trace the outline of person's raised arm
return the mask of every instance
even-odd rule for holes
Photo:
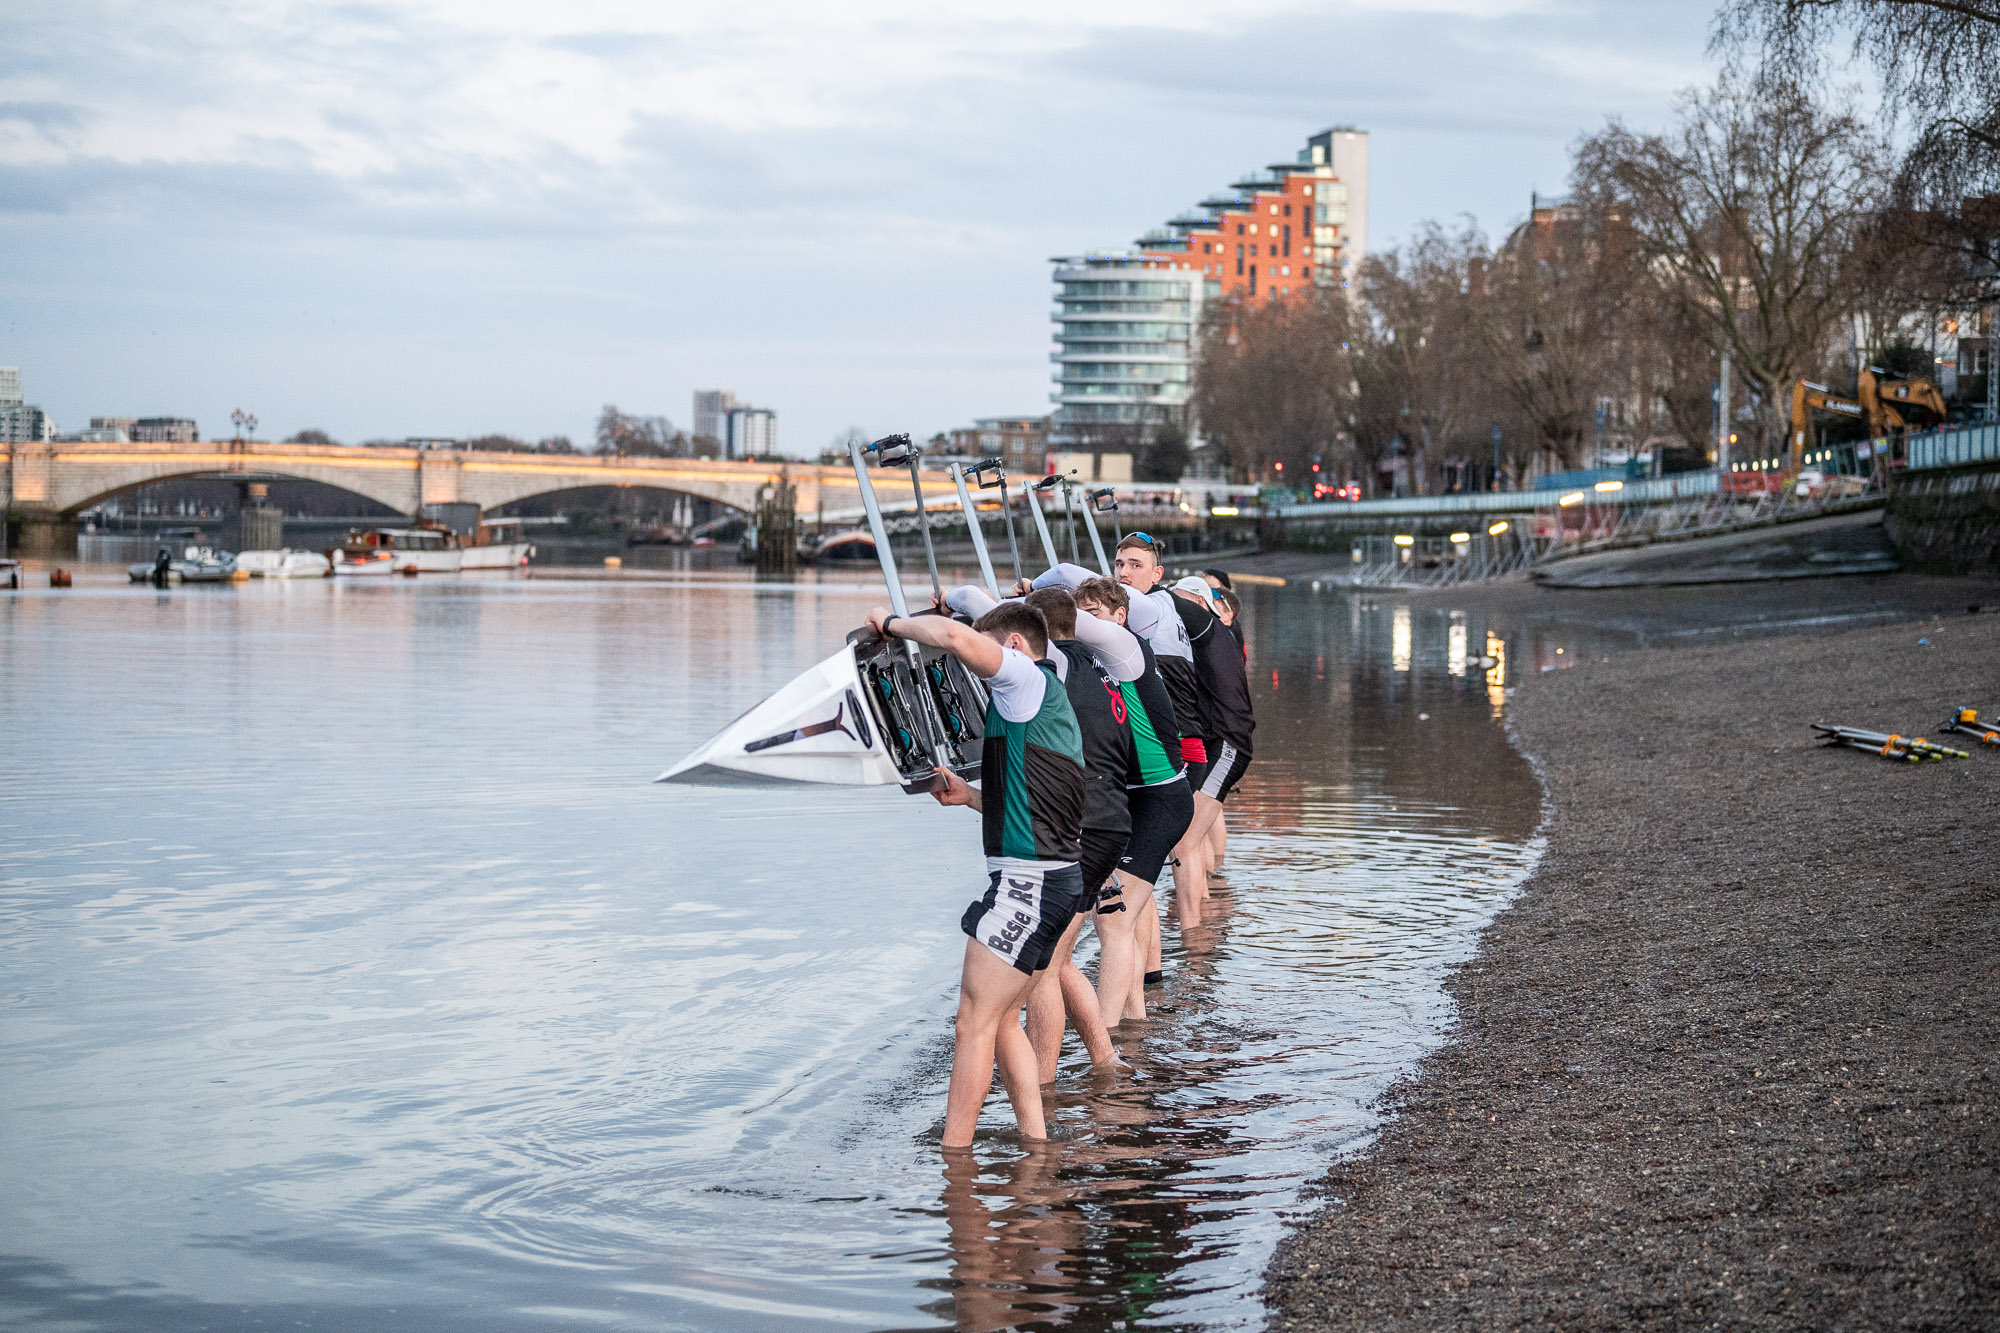
[[[1062,562],[1032,580],[1032,586],[1037,589],[1053,587],[1075,588],[1088,579],[1099,576],[1095,572],[1075,564]]]
[[[1131,631],[1139,636],[1149,638],[1155,633],[1161,618],[1161,612],[1156,600],[1149,594],[1140,593],[1136,590],[1129,590],[1126,624]]]
[[[1004,658],[1002,647],[993,640],[952,619],[942,616],[896,616],[887,607],[877,607],[868,612],[867,623],[878,634],[901,638],[950,652],[982,679],[989,679],[1000,671]]]
[[[1086,645],[1108,676],[1115,681],[1130,681],[1139,679],[1145,668],[1144,654],[1138,638],[1131,632],[1113,621],[1101,619],[1079,606],[1076,621],[1076,638]]]
[[[975,585],[961,585],[950,590],[944,597],[945,604],[950,610],[963,614],[976,621],[980,617],[995,608],[998,604],[985,590]]]

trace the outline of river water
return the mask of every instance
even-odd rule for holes
[[[964,904],[984,885],[975,816],[895,793],[803,788],[779,794],[649,785],[655,773],[832,647],[878,596],[851,573],[761,585],[730,569],[638,581],[477,578],[130,588],[119,569],[84,568],[74,589],[0,595],[0,1322],[78,1329],[1254,1328],[1263,1264],[1328,1158],[1367,1141],[1374,1099],[1438,1039],[1450,1013],[1439,986],[1535,860],[1538,792],[1500,726],[1510,674],[1576,661],[1588,642],[1464,609],[1294,587],[1247,589],[1258,757],[1231,810],[1228,909],[1213,926],[1168,938],[1156,1016],[1120,1037],[1131,1074],[1097,1078],[1072,1038],[1050,1099],[1061,1142],[1024,1148],[997,1093],[972,1164],[945,1166],[938,1145]]]

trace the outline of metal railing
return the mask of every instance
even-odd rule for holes
[[[1574,496],[1589,504],[1655,504],[1713,495],[1718,491],[1717,473],[1710,469],[1651,479],[1625,481],[1604,489],[1540,489],[1504,492],[1479,492],[1355,501],[1308,502],[1280,505],[1263,511],[1282,519],[1443,515],[1463,513],[1526,513],[1537,509],[1561,507],[1565,498]]]
[[[1990,423],[1912,435],[1906,438],[1907,468],[1912,471],[1975,462],[2000,459],[2000,423]]]

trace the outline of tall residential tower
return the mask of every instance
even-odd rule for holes
[[[1051,420],[1051,447],[1091,443],[1114,431],[1144,431],[1170,422],[1183,424],[1203,307],[1217,300],[1270,303],[1304,296],[1316,289],[1347,288],[1365,256],[1369,139],[1367,131],[1337,126],[1311,136],[1295,160],[1250,173],[1138,241],[1136,251],[1056,258],[1056,409]]]

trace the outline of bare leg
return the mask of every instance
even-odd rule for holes
[[[1025,1032],[1011,1014],[1001,1023],[997,1038],[997,1056],[1002,1081],[1015,1112],[1019,1133],[1023,1139],[1045,1139],[1047,1135],[1040,1094],[1035,1053]]]
[[[1127,998],[1140,979],[1140,948],[1137,934],[1140,890],[1150,902],[1153,888],[1123,875],[1120,882],[1126,886],[1125,910],[1096,915],[1095,922],[1100,942],[1100,957],[1096,999],[1106,1029],[1115,1028],[1124,1016]]]
[[[1208,841],[1208,864],[1211,876],[1219,877],[1227,851],[1228,835],[1226,824],[1226,811],[1219,811],[1212,827]]]
[[[996,1055],[1005,1052],[1005,1029],[1011,1029],[1028,1057],[1027,1081],[1024,1087],[1017,1076],[1008,1083],[1008,1093],[1024,1137],[1042,1137],[1043,1129],[1038,1086],[1032,1078],[1033,1054],[1015,1018],[1028,997],[1033,982],[977,941],[968,940],[964,957],[943,1141],[945,1147],[963,1147],[971,1144],[977,1119],[991,1087]]]
[[[1072,950],[1080,934],[1085,914],[1078,913],[1062,936],[1050,965],[1037,975],[1028,1005],[1027,1034],[1035,1053],[1042,1084],[1054,1081],[1059,1061],[1065,1015],[1083,1040],[1094,1064],[1104,1064],[1116,1058],[1107,1030],[1098,1012],[1096,995],[1072,960]]]
[[[1174,849],[1176,859],[1174,912],[1177,923],[1183,926],[1200,925],[1207,894],[1207,848],[1210,825],[1219,817],[1222,807],[1220,802],[1200,792],[1194,794],[1195,813],[1188,829]]]
[[[1142,967],[1134,973],[1125,1000],[1122,1019],[1142,1019],[1146,1017],[1143,977],[1143,971],[1157,971],[1160,966],[1160,921],[1152,886],[1145,886],[1145,893],[1136,892],[1142,882],[1128,880],[1127,897],[1130,910],[1135,913],[1134,936]]]

